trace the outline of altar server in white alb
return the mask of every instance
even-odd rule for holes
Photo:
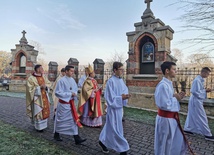
[[[130,95],[128,93],[128,89],[123,80],[121,77],[123,73],[124,69],[123,68],[123,64],[119,62],[114,62],[113,64],[113,68],[114,74],[107,82],[104,96],[108,105],[107,108],[106,122],[101,132],[99,139],[99,145],[101,146],[103,153],[107,153],[109,152],[108,148],[120,152],[120,155],[126,155],[128,150],[129,150],[129,145],[126,139],[124,138],[122,121],[123,113],[123,106],[127,106],[128,98],[130,98]]]
[[[58,103],[58,99],[55,95],[55,91],[57,82],[64,76],[65,76],[65,69],[63,68],[62,67],[61,72],[60,74],[52,85],[51,87],[52,93],[52,97],[54,105],[53,108],[54,106],[53,110],[54,114],[54,118],[55,118],[55,114],[57,105]]]
[[[174,62],[170,62],[166,61],[161,65],[161,69],[164,76],[157,86],[155,92],[155,102],[158,108],[158,115],[156,116],[155,131],[155,136],[154,147],[155,155],[184,155],[186,151],[187,147],[185,140],[185,136],[181,133],[183,132],[181,127],[179,124],[179,118],[178,113],[180,109],[180,106],[178,100],[181,100],[185,95],[184,91],[176,94],[174,92],[173,85],[171,79],[172,77],[173,79],[176,75],[176,65]]]
[[[56,96],[59,100],[56,110],[55,122],[54,127],[54,139],[58,141],[62,141],[60,134],[71,135],[73,135],[75,142],[75,144],[80,144],[86,140],[87,139],[82,139],[78,134],[78,127],[82,127],[76,111],[76,108],[73,100],[77,98],[77,89],[78,91],[77,85],[75,81],[72,77],[72,76],[74,72],[74,67],[69,65],[65,67],[66,76],[62,77],[58,82],[56,87],[55,94]]]
[[[85,67],[85,74],[82,76],[81,77],[78,82],[78,87],[81,88],[82,88],[83,85],[88,76],[88,67]]]
[[[211,91],[211,89],[209,88],[205,89],[204,86],[204,78],[207,78],[209,75],[211,71],[208,67],[203,67],[200,74],[194,80],[192,84],[191,90],[191,94],[190,99],[188,105],[188,113],[184,128],[184,131],[187,133],[192,134],[194,133],[204,135],[206,140],[214,141],[214,137],[211,132],[208,124],[208,120],[203,106],[203,102],[206,98],[206,93]]]

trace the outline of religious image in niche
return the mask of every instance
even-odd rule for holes
[[[148,42],[144,44],[142,48],[142,62],[154,62],[154,47],[152,43],[150,42]]]

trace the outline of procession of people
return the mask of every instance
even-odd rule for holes
[[[102,93],[102,86],[99,86],[96,79],[94,70],[90,64],[85,69],[85,74],[79,81],[78,85],[73,78],[74,71],[74,67],[69,65],[65,66],[61,71],[61,73],[51,87],[50,83],[43,73],[43,69],[41,65],[36,65],[34,69],[35,71],[27,80],[26,102],[27,114],[30,117],[35,128],[38,132],[42,132],[47,126],[47,122],[50,115],[50,108],[49,87],[52,91],[52,96],[54,104],[54,121],[53,138],[57,141],[62,141],[61,134],[73,136],[76,145],[79,145],[85,142],[87,137],[83,138],[79,135],[78,129],[86,127],[99,128],[103,128],[99,136],[98,143],[103,153],[108,154],[110,149],[114,150],[122,155],[128,154],[129,144],[124,136],[123,127],[123,107],[127,106],[128,100],[131,96],[126,85],[123,80],[124,68],[122,62],[114,62],[112,68],[113,74],[107,81],[104,96],[107,106],[107,111],[105,125],[102,120],[103,112],[103,105],[101,101]],[[166,61],[162,63],[161,68],[163,74],[163,78],[156,87],[155,94],[155,100],[158,110],[155,123],[154,148],[155,155],[182,155],[186,154],[187,150],[194,155],[194,151],[190,146],[185,134],[199,134],[204,136],[206,140],[214,141],[214,138],[209,127],[206,113],[203,107],[203,102],[206,98],[206,93],[212,90],[209,88],[204,89],[204,78],[208,77],[211,71],[208,67],[202,68],[201,73],[193,80],[191,91],[191,96],[189,101],[187,118],[185,123],[184,130],[181,126],[179,118],[180,104],[179,102],[186,96],[185,92],[174,93],[172,79],[176,77],[176,64],[173,62]],[[78,97],[78,86],[80,90],[81,89]],[[77,108],[74,102],[78,102]]]

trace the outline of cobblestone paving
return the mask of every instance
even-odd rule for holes
[[[12,125],[25,131],[30,133],[34,136],[43,138],[59,145],[64,149],[69,150],[79,155],[103,155],[98,145],[98,141],[99,135],[101,131],[101,128],[92,128],[84,127],[83,129],[79,129],[80,136],[88,139],[83,145],[75,145],[72,137],[68,136],[62,136],[63,140],[62,142],[57,142],[53,140],[53,124],[52,113],[48,123],[48,128],[42,133],[36,132],[25,112],[25,99],[21,98],[10,97],[0,96],[0,119],[4,122]],[[127,119],[124,123],[124,134],[130,145],[130,149],[128,152],[129,155],[153,155],[154,153],[153,145],[154,137],[154,125],[144,124],[141,122],[132,121]],[[202,136],[196,135],[187,135],[187,137],[191,143],[191,146],[197,155],[214,155],[214,142],[206,141]],[[119,154],[110,149],[109,155]],[[104,123],[106,118],[103,117]]]

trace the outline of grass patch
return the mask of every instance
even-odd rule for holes
[[[31,135],[30,134],[20,130],[10,125],[6,124],[1,121],[0,122],[0,154],[3,155],[75,155],[72,152],[64,150],[55,144],[43,139],[38,138]]]
[[[26,97],[26,93],[13,92],[5,91],[0,91],[0,96],[14,97],[20,98],[24,98],[25,100]]]
[[[155,112],[143,110],[135,108],[124,107],[124,115],[125,119],[133,120],[136,121],[148,124],[155,125],[155,120],[157,113]],[[214,132],[214,119],[208,119],[209,123],[210,130]],[[181,114],[179,115],[180,117],[180,121],[182,126],[184,126],[186,118],[186,116]]]
[[[124,118],[127,119],[136,121],[141,122],[148,124],[155,124],[155,118],[157,114],[154,112],[152,112],[148,111],[135,108],[125,107],[124,108]]]

